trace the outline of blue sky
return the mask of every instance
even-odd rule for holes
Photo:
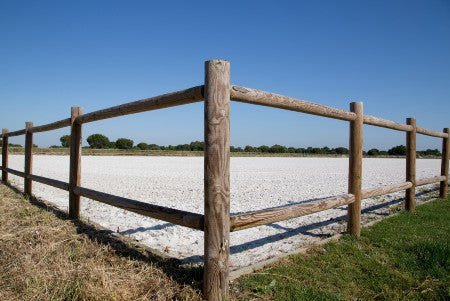
[[[78,105],[86,112],[186,88],[203,83],[205,59],[228,59],[231,63],[231,82],[235,84],[287,95],[347,110],[351,101],[364,101],[364,113],[404,123],[406,117],[416,117],[418,126],[440,131],[450,125],[450,2],[445,0],[416,1],[178,1],[10,1],[0,0],[0,97],[1,109],[0,126],[11,131],[23,128],[25,121],[33,121],[36,126],[69,117],[71,106]],[[348,126],[346,122],[269,108],[231,103],[231,144],[236,146],[281,144],[295,147],[318,146],[348,146]],[[135,141],[168,145],[203,139],[203,104],[199,103],[85,124],[83,138],[98,131],[113,139],[128,137]],[[405,142],[405,133],[365,125],[365,147],[385,149]],[[60,135],[68,133],[68,129],[34,135],[39,146],[58,144]],[[440,148],[441,142],[438,138],[419,136],[417,149]],[[23,136],[10,141],[23,144]]]

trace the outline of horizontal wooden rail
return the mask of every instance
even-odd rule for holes
[[[443,132],[438,132],[430,130],[423,128],[417,127],[416,131],[421,134],[436,137],[443,138],[447,138],[448,136],[448,134]]]
[[[6,168],[6,170],[7,172],[15,175],[21,177],[25,178],[25,173],[20,171],[15,170],[10,168]]]
[[[405,182],[403,183],[395,184],[391,185],[378,187],[369,189],[362,190],[362,198],[365,199],[383,195],[396,192],[401,191],[408,189],[412,187],[412,183],[410,182]]]
[[[289,97],[258,90],[237,86],[232,86],[230,95],[232,100],[250,104],[266,106],[310,114],[337,119],[349,121],[355,120],[356,114],[351,112],[322,105],[317,104],[310,102]]]
[[[396,130],[408,132],[413,130],[413,127],[410,125],[406,125],[383,119],[368,115],[364,115],[363,119],[363,123],[366,124],[382,127],[391,129]]]
[[[71,125],[71,119],[69,118],[47,124],[39,126],[32,127],[28,129],[28,132],[34,133],[37,132],[43,132],[57,129],[67,127]]]
[[[109,194],[81,187],[77,186],[73,190],[75,194],[84,197],[126,210],[131,211],[146,216],[165,221],[175,224],[199,230],[203,230],[204,226],[204,219],[203,215],[180,210],[165,207],[146,203],[130,199]]]
[[[24,135],[26,133],[26,129],[22,129],[24,130],[18,130],[13,132],[9,132],[6,134],[8,137],[17,136]]]
[[[426,178],[418,180],[416,180],[416,186],[421,186],[429,184],[436,183],[446,180],[446,177],[444,176],[436,176],[434,177]]]
[[[336,196],[309,203],[292,205],[276,208],[266,209],[237,215],[230,217],[230,231],[236,231],[261,225],[269,224],[289,219],[303,216],[352,203],[355,199],[353,194],[343,194],[345,195]]]
[[[203,99],[203,85],[187,89],[150,98],[140,100],[116,106],[104,109],[81,115],[75,119],[75,123],[86,123],[104,119],[136,113],[159,109],[192,103],[200,101]]]
[[[45,177],[34,175],[33,174],[27,175],[23,172],[18,171],[10,168],[5,169],[10,173],[20,177],[27,178],[37,182],[41,183],[58,188],[64,190],[68,191],[68,183],[53,179]]]

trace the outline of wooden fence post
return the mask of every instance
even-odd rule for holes
[[[443,138],[442,149],[442,154],[441,171],[441,175],[446,177],[446,179],[445,180],[440,182],[440,198],[447,198],[449,177],[448,175],[449,171],[449,164],[450,142],[450,137],[448,137],[447,138]],[[443,130],[445,134],[446,133],[450,136],[449,129],[450,128],[446,128]]]
[[[348,233],[359,238],[361,229],[361,201],[362,195],[361,191],[362,181],[362,164],[363,142],[363,102],[352,102],[350,105],[350,111],[356,114],[356,118],[354,121],[350,121],[350,132],[349,155],[348,193],[355,195],[355,201],[348,206]]]
[[[412,187],[405,191],[405,209],[412,212],[415,208],[415,197],[416,175],[416,118],[407,118],[406,121],[407,125],[411,125],[413,129],[406,132],[406,181],[412,182]]]
[[[70,166],[69,189],[69,217],[73,219],[79,219],[80,215],[80,197],[74,193],[73,188],[80,185],[81,158],[82,130],[82,124],[75,122],[75,118],[82,114],[82,109],[79,107],[71,107],[71,126],[70,149]]]
[[[32,165],[33,157],[32,153],[33,147],[33,133],[29,132],[28,131],[29,128],[33,127],[33,123],[31,122],[26,122],[25,124],[27,132],[26,131],[25,138],[25,152],[24,150],[25,158],[25,162],[24,171],[25,175],[24,180],[24,193],[27,195],[31,196],[32,194],[32,180],[26,177],[31,174],[32,174]]]
[[[8,166],[8,139],[7,132],[8,134],[8,129],[2,129],[2,135],[3,133],[2,142],[2,180],[5,184],[8,180],[8,174],[7,170]]]
[[[204,191],[205,195],[204,204],[204,275],[203,292],[205,300],[225,300],[228,295],[228,282],[230,245],[229,241],[230,221],[230,170],[230,92],[230,62],[219,60],[205,61],[205,79],[204,94],[205,104],[204,137],[205,141],[204,160]]]

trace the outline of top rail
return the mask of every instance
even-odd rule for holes
[[[363,118],[363,123],[366,124],[382,127],[391,129],[396,130],[408,132],[413,130],[413,127],[410,125],[406,125],[383,119],[368,115],[364,115]]]
[[[104,109],[81,115],[75,119],[75,122],[80,123],[86,123],[100,120],[114,117],[153,110],[175,106],[197,102],[203,99],[203,85],[171,93],[165,94],[120,105]]]
[[[258,90],[237,86],[231,86],[231,98],[232,100],[250,104],[266,106],[272,107],[310,114],[342,120],[351,121],[355,120],[356,116],[354,113],[339,109],[317,104],[310,102],[289,97]]]
[[[24,135],[26,133],[26,129],[22,129],[24,130],[13,131],[15,132],[9,132],[5,134],[5,135],[9,137],[16,136]],[[3,138],[3,135],[2,136]]]
[[[430,136],[444,138],[448,138],[448,134],[443,132],[438,132],[430,130],[423,128],[417,127],[416,130],[416,132],[421,134]]]
[[[28,129],[28,132],[34,133],[37,132],[41,132],[53,130],[66,127],[71,125],[71,119],[69,118],[61,120],[55,122],[39,126],[32,127]]]

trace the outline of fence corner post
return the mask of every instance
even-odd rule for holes
[[[8,170],[7,172],[8,164],[8,138],[7,133],[8,135],[8,129],[2,129],[2,182],[7,183],[8,179]]]
[[[26,130],[25,137],[25,149],[24,151],[25,159],[24,174],[25,172],[24,183],[24,193],[27,195],[31,196],[32,194],[32,181],[30,177],[29,177],[32,173],[32,165],[33,157],[32,153],[33,149],[33,133],[28,131],[28,129],[33,127],[33,123],[31,122],[26,122],[25,125]]]
[[[442,198],[447,198],[448,191],[449,173],[449,164],[450,142],[450,137],[449,128],[444,128],[443,133],[447,133],[447,137],[443,138],[442,147],[442,151],[441,172],[441,176],[445,176],[445,180],[441,181],[440,184],[440,192],[439,197]]]
[[[356,114],[356,119],[350,122],[349,153],[349,163],[348,186],[348,192],[354,195],[355,201],[348,205],[348,225],[347,230],[349,234],[356,237],[360,237],[361,227],[361,202],[362,194],[361,190],[362,184],[362,166],[363,144],[363,102],[352,102],[350,105],[350,111]]]
[[[203,294],[205,300],[225,300],[228,295],[228,280],[230,243],[229,239],[230,227],[230,112],[230,65],[228,61],[218,60],[205,61],[204,112],[204,137],[205,141],[204,158],[204,272]]]
[[[82,132],[82,124],[75,121],[78,116],[82,114],[82,109],[79,107],[71,107],[71,125],[70,148],[70,165],[69,188],[69,217],[72,219],[79,219],[80,215],[80,196],[75,194],[73,188],[80,185],[81,158],[81,154]]]
[[[412,130],[406,132],[406,181],[412,183],[412,187],[405,191],[405,209],[409,211],[415,210],[415,198],[416,176],[416,118],[407,118],[406,121],[407,125],[412,125]]]

